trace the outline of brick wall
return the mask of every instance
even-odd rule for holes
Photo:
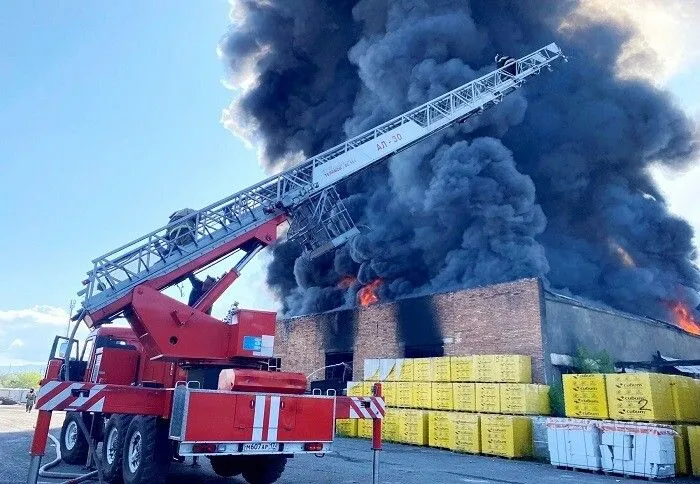
[[[279,321],[275,343],[276,355],[281,357],[284,369],[308,374],[325,365],[325,352],[342,351],[354,351],[354,379],[361,379],[362,365],[365,358],[402,357],[406,346],[441,344],[446,355],[504,353],[532,355],[533,359],[533,376],[536,381],[544,381],[541,326],[541,296],[539,280],[526,279],[517,281],[467,290],[414,298],[352,310],[337,311]],[[318,372],[313,379],[323,379],[323,372]]]

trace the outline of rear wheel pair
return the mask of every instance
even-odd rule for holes
[[[165,422],[154,417],[118,415],[113,415],[109,420],[105,429],[105,436],[102,449],[102,461],[104,478],[110,482],[120,482],[123,478],[124,484],[132,484],[161,483],[165,481],[169,465],[172,455]]]
[[[286,463],[287,457],[271,455],[262,455],[260,456],[214,456],[210,457],[212,467],[218,476],[227,477],[232,477],[241,473],[249,484],[271,484],[277,481],[281,476],[284,470]]]

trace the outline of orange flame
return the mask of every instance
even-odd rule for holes
[[[670,306],[676,322],[680,328],[689,333],[700,336],[700,324],[696,321],[689,308],[685,304],[680,301],[675,301]]]
[[[380,300],[376,292],[379,287],[382,283],[382,279],[375,279],[375,280],[366,285],[359,290],[358,294],[358,298],[361,306],[366,306],[377,303]]]
[[[346,289],[350,287],[355,283],[357,279],[355,277],[351,276],[345,276],[338,282],[338,287],[342,289]]]

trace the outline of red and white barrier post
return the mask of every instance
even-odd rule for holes
[[[45,453],[52,412],[48,411],[39,410],[37,420],[30,451],[30,463],[27,484],[36,484],[38,480],[42,457]]]
[[[382,448],[382,419],[374,417],[373,420],[373,436],[372,440],[373,460],[373,484],[378,484],[379,480],[379,452]],[[382,397],[382,387],[381,383],[375,383],[373,387],[373,394],[377,397]]]

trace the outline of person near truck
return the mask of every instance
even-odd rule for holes
[[[34,393],[34,389],[33,388],[28,390],[28,392],[26,396],[26,412],[31,412],[32,409],[36,401],[36,393]]]

